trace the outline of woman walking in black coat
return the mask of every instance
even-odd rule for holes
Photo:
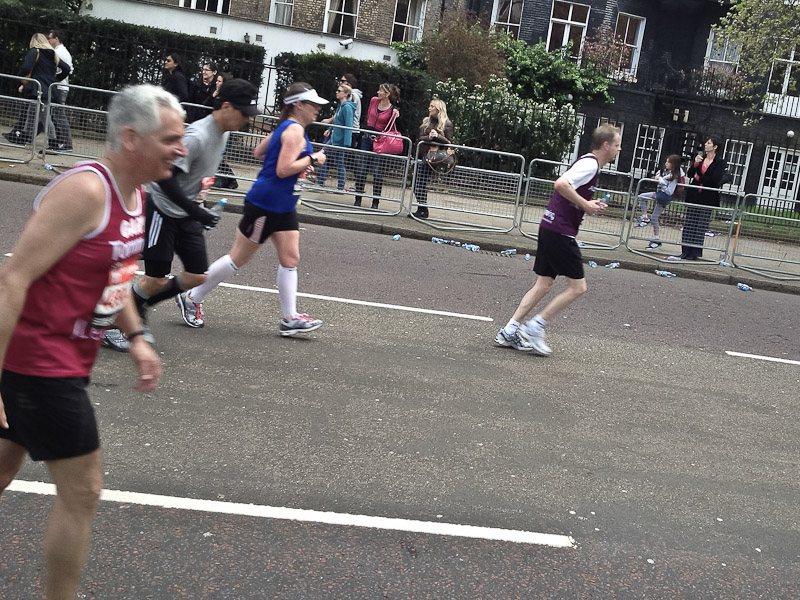
[[[39,83],[40,87],[29,81],[23,83],[18,90],[22,97],[28,100],[36,100],[41,91],[43,99],[46,99],[49,86],[56,81],[60,81],[66,78],[70,73],[71,69],[69,65],[59,59],[45,35],[41,33],[36,33],[31,38],[28,50],[19,71],[18,76],[33,79]],[[22,145],[30,144],[38,132],[38,124],[41,119],[43,127],[43,114],[37,115],[37,103],[30,103],[22,109],[17,123],[10,132],[2,135],[11,143]],[[56,66],[62,70],[56,75]]]
[[[725,162],[717,153],[721,144],[721,137],[712,134],[704,144],[705,157],[699,153],[687,173],[687,181],[690,185],[714,189],[704,189],[686,188],[686,203],[704,206],[688,206],[686,214],[682,236],[682,259],[696,260],[702,256],[703,245],[713,209],[720,206],[720,197],[719,192],[715,190],[721,186],[724,178],[727,174],[727,166]]]

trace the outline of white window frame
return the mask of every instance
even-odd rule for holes
[[[524,0],[494,0],[491,19],[491,26],[496,30],[503,30],[518,39],[521,25],[522,15],[524,8]],[[514,24],[510,19],[514,3],[518,1],[520,5],[520,21]],[[498,17],[501,2],[508,2],[508,15],[506,20],[500,20]]]
[[[723,157],[728,165],[728,171],[733,178],[731,183],[723,185],[722,189],[734,191],[738,191],[744,188],[746,181],[753,149],[753,143],[734,139],[726,140]]]
[[[692,161],[699,152],[703,152],[704,143],[699,133],[693,131],[685,132],[683,145],[680,156],[689,157]]]
[[[638,127],[635,145],[633,155],[633,159],[631,171],[635,178],[643,178],[650,177],[660,168],[659,159],[661,155],[665,133],[665,128],[651,125],[641,124]]]
[[[712,28],[708,37],[706,52],[704,59],[704,66],[706,70],[711,70],[721,72],[733,73],[738,72],[740,53],[740,49],[737,43],[725,38],[718,38]],[[713,58],[715,50],[719,50],[720,44],[722,44],[721,52],[723,57],[719,58]]]
[[[421,41],[424,25],[425,13],[427,9],[427,0],[407,0],[408,11],[405,23],[397,20],[397,13],[401,0],[396,0],[395,13],[392,34],[392,42],[399,41]],[[397,27],[403,28],[405,33],[403,40],[395,39],[394,33]],[[411,9],[415,5],[418,7],[417,14],[412,16],[417,17],[417,24],[410,22],[412,18]]]
[[[624,131],[624,123],[615,121],[611,119],[603,117],[599,117],[598,120],[598,127],[605,124],[611,125],[618,128],[620,132],[620,145],[622,142]],[[613,161],[606,164],[601,170],[605,171],[616,172],[618,171],[619,159],[620,153],[617,154]]]
[[[625,17],[639,22],[639,26],[637,31],[635,43],[630,44],[625,41],[627,37],[627,28],[625,37],[620,40],[616,39],[621,42],[624,47],[632,49],[630,68],[624,68],[620,65],[617,65],[619,74],[622,74],[635,77],[637,73],[639,61],[646,24],[646,18],[629,13],[619,12],[617,18],[614,30],[614,37],[620,24],[620,18]]]
[[[336,35],[347,35],[352,37],[356,36],[358,24],[358,15],[360,8],[360,0],[352,0],[355,5],[355,13],[343,11],[348,1],[349,0],[327,0],[323,29],[325,33],[330,33]],[[337,15],[341,15],[343,25],[345,15],[353,18],[353,32],[342,33],[343,28],[340,24],[339,31],[333,31],[330,29]],[[335,3],[340,4],[343,9],[339,10],[331,8]]]
[[[293,19],[294,0],[271,0],[269,16],[269,22],[275,24],[287,26],[291,26]],[[283,7],[283,19],[277,19],[280,7]],[[285,18],[288,13],[288,20]]]
[[[562,157],[562,163],[571,164],[578,160],[579,154],[579,147],[581,138],[585,130],[586,116],[583,114],[578,113],[577,116],[579,123],[578,129],[576,133],[572,147],[570,150],[566,151]]]
[[[217,0],[217,9],[214,11],[209,11],[205,9],[198,9],[197,6],[198,1],[207,3],[208,0],[179,0],[178,6],[181,8],[188,8],[194,10],[200,10],[204,12],[210,12],[212,13],[230,15],[230,3],[234,0],[227,1],[228,7],[227,12],[223,12],[223,8],[225,4],[225,0]]]
[[[772,206],[779,204],[767,198],[783,200],[787,204],[783,208],[795,205],[800,174],[800,150],[774,146],[766,146],[759,186],[759,195],[764,197],[761,201]],[[770,164],[770,152],[775,152],[777,164],[773,167],[777,175],[777,180],[767,181],[767,171]],[[787,157],[792,157],[794,172],[786,171]],[[786,175],[789,175],[786,182],[790,183],[783,192],[781,187]]]
[[[549,49],[551,45],[554,24],[563,24],[565,27],[561,42],[558,47],[565,47],[570,39],[569,35],[572,28],[578,28],[582,29],[580,46],[577,50],[576,56],[579,62],[583,48],[583,44],[586,38],[587,29],[591,11],[591,7],[577,2],[573,2],[565,0],[557,0],[570,5],[569,15],[567,19],[556,18],[553,16],[555,9],[555,0],[554,1],[551,8],[551,16],[549,24],[547,41],[545,47]],[[573,12],[575,6],[580,6],[587,9],[586,22],[572,21]]]
[[[769,79],[770,85],[776,68],[783,71],[783,80],[781,93],[767,91],[763,109],[765,113],[779,115],[789,117],[800,117],[800,85],[796,86],[799,88],[791,95],[787,94],[789,83],[791,79],[791,73],[793,69],[797,72],[800,72],[800,48],[793,49],[788,59],[776,59],[773,63]]]

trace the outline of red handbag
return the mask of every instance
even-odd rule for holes
[[[404,145],[401,137],[392,137],[384,135],[376,135],[373,144],[373,151],[377,153],[388,154],[402,154]],[[401,135],[394,124],[399,113],[394,112],[383,133],[392,134],[397,136]]]

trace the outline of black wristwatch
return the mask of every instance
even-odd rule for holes
[[[313,155],[309,155],[310,160],[311,162],[311,166],[316,166],[318,165],[318,161],[316,157]]]

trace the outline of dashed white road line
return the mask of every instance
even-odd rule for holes
[[[786,363],[787,364],[800,365],[800,361],[794,360],[785,359],[752,354],[742,353],[731,351],[726,351],[726,354],[737,357],[749,358],[758,360],[762,360],[772,362]]]
[[[232,515],[377,529],[510,542],[564,548],[575,548],[575,540],[568,536],[525,531],[403,519],[350,514],[209,500],[196,499],[104,489],[101,496],[102,501],[151,506],[170,509],[187,510]],[[44,482],[15,480],[6,488],[10,491],[43,495],[55,495],[55,486]]]
[[[429,309],[419,308],[367,301],[299,292],[298,291],[297,296],[335,302],[404,311],[474,320],[488,322],[495,321],[489,317]],[[278,290],[270,288],[259,287],[228,283],[222,283],[218,284],[222,287],[267,293],[277,294]],[[137,274],[143,274],[143,271],[137,271]]]

